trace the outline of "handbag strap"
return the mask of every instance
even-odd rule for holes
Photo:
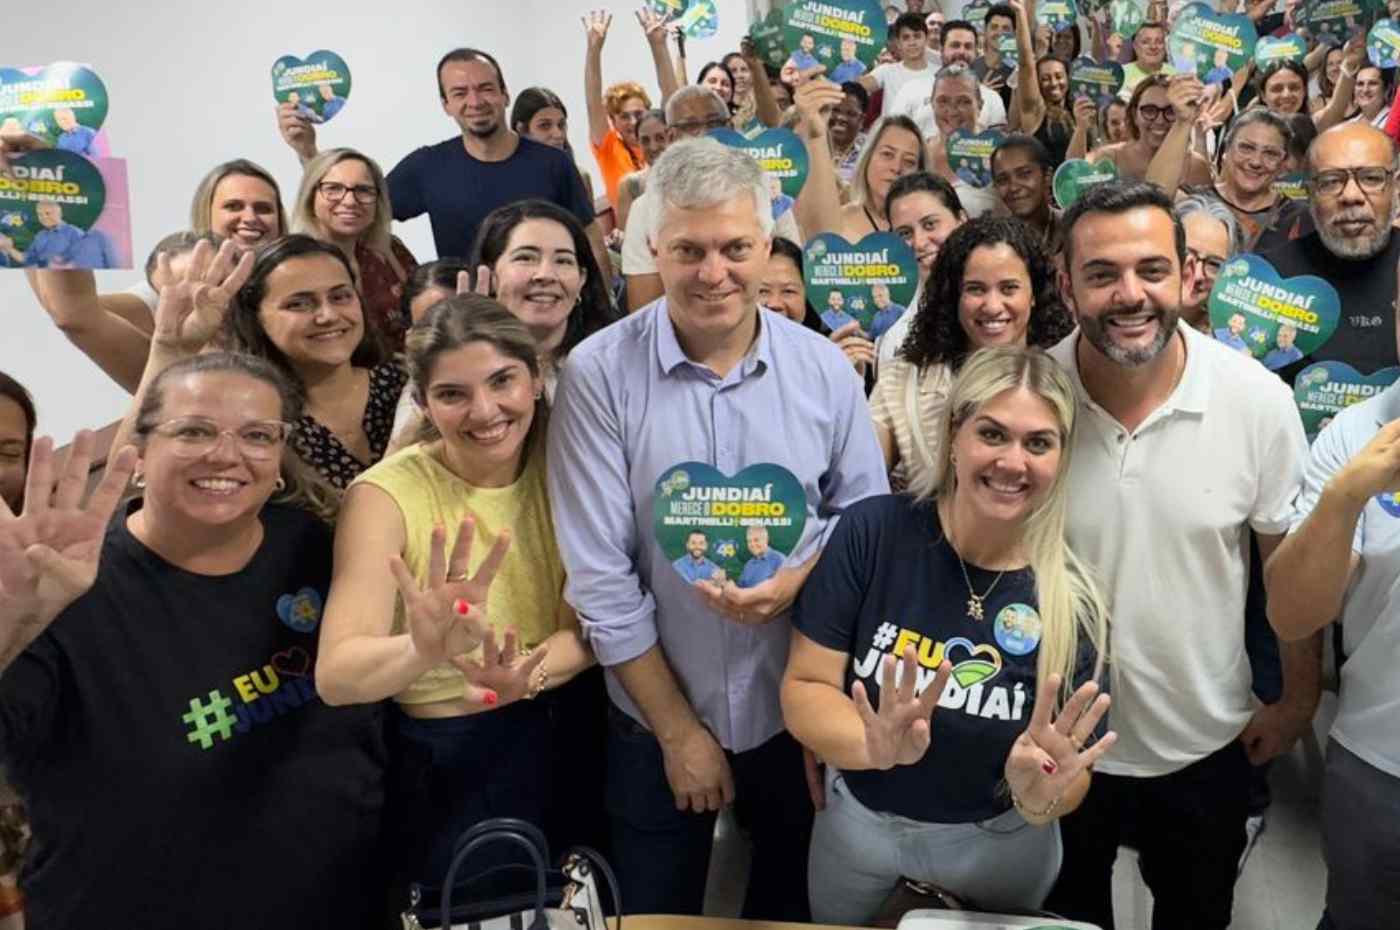
[[[508,817],[497,817],[482,821],[465,831],[453,844],[454,853],[480,835],[500,830],[509,830],[525,835],[541,852],[542,859],[547,863],[551,860],[548,842],[543,832],[535,825],[523,819]]]
[[[564,858],[566,877],[574,878],[566,873],[570,857],[577,856],[602,874],[607,883],[616,915],[616,930],[622,930],[624,910],[622,905],[619,882],[606,859],[598,852],[590,847],[577,845],[567,851]],[[604,920],[604,926],[594,930],[607,930],[606,915],[602,915]],[[601,914],[601,903],[598,908]]]
[[[546,892],[546,865],[540,849],[536,843],[522,833],[488,822],[472,830],[485,827],[455,853],[445,879],[441,895],[440,914],[450,925],[444,930],[450,930],[451,898],[457,872],[470,854],[479,848],[493,842],[508,840],[526,848],[534,864],[536,873],[536,890],[533,921],[525,930],[550,930],[544,911]]]

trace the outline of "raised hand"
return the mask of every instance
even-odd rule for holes
[[[604,10],[595,10],[587,13],[580,18],[585,31],[587,43],[590,50],[600,50],[605,41],[612,22],[612,15]]]
[[[951,672],[951,664],[945,661],[938,668],[933,680],[919,697],[914,694],[919,667],[913,645],[906,647],[902,659],[903,668],[898,685],[894,685],[896,662],[894,656],[885,656],[881,662],[879,674],[880,704],[878,711],[872,707],[863,683],[858,680],[852,684],[852,698],[865,729],[867,757],[872,769],[887,770],[897,765],[911,765],[923,757],[931,744],[931,718]]]
[[[399,555],[392,556],[389,562],[403,600],[406,620],[414,650],[427,665],[434,666],[470,652],[483,642],[489,629],[487,603],[490,587],[510,546],[510,531],[502,532],[474,575],[467,572],[475,529],[474,521],[468,518],[460,524],[450,558],[446,554],[446,531],[439,525],[432,534],[426,587],[421,587]]]
[[[253,253],[246,251],[241,254],[231,241],[225,241],[216,252],[208,242],[200,241],[193,249],[186,267],[180,275],[173,274],[170,254],[163,252],[157,258],[159,276],[164,282],[155,314],[152,344],[183,354],[195,354],[204,348],[219,331],[234,297],[250,276],[254,259]]]
[[[1052,713],[1061,684],[1060,675],[1051,675],[1039,682],[1031,722],[1014,743],[1005,765],[1004,774],[1013,795],[1032,811],[1048,810],[1065,792],[1078,775],[1092,766],[1116,742],[1116,733],[1110,731],[1091,745],[1086,746],[1110,705],[1109,695],[1100,694],[1096,683],[1088,682],[1075,691],[1058,714]]]
[[[669,14],[662,14],[648,5],[644,5],[636,10],[636,17],[648,41],[654,43],[665,43],[668,33],[668,28],[673,25]]]
[[[279,132],[286,143],[299,157],[302,162],[308,161],[317,154],[317,139],[315,126],[300,113],[297,106],[287,100],[277,105],[277,117]]]
[[[1332,479],[1331,486],[1355,504],[1362,505],[1378,494],[1400,492],[1400,419],[1386,424],[1348,464]]]
[[[839,85],[827,79],[818,78],[814,75],[797,86],[794,92],[794,103],[799,115],[799,124],[805,137],[811,139],[824,137],[828,129],[828,118],[831,111],[843,101],[844,95]]]
[[[33,443],[27,475],[23,510],[17,516],[0,500],[0,643],[22,648],[71,603],[90,589],[96,577],[104,534],[116,505],[135,470],[136,450],[126,446],[110,458],[103,479],[84,505],[82,498],[89,477],[94,445],[93,433],[84,430],[76,435],[56,484],[53,440],[44,436]],[[13,640],[11,623],[19,623],[19,641]],[[16,649],[0,647],[0,656],[11,657]]]
[[[1075,99],[1073,105],[1073,113],[1076,130],[1087,133],[1094,128],[1097,118],[1097,107],[1091,97],[1081,96]]]
[[[868,365],[872,365],[876,358],[875,343],[866,336],[858,321],[852,321],[831,332],[829,337],[842,351],[858,373],[863,376]]]
[[[466,680],[466,697],[469,702],[487,707],[500,707],[525,697],[529,690],[536,671],[548,653],[548,645],[541,644],[527,654],[519,648],[519,639],[515,630],[507,626],[502,645],[498,648],[495,630],[488,629],[483,640],[481,661],[475,661],[465,656],[454,656],[449,660],[463,673]]]
[[[1170,77],[1167,91],[1168,101],[1174,111],[1177,121],[1184,121],[1188,123],[1195,120],[1201,106],[1205,93],[1205,88],[1201,81],[1193,74],[1181,74]]]
[[[464,271],[458,272],[456,293],[460,295],[467,294],[475,294],[488,297],[492,296],[494,284],[492,272],[489,266],[481,265],[477,268],[474,280],[470,272]]]

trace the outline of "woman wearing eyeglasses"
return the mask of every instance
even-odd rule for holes
[[[1270,110],[1257,108],[1247,110],[1232,122],[1220,147],[1220,170],[1213,184],[1192,186],[1181,184],[1182,167],[1192,125],[1199,107],[1200,84],[1187,77],[1172,83],[1170,97],[1177,114],[1175,123],[1149,166],[1147,179],[1163,187],[1169,195],[1211,194],[1220,199],[1231,209],[1243,230],[1245,251],[1252,251],[1262,236],[1273,230],[1285,227],[1306,210],[1305,206],[1278,193],[1272,185],[1284,172],[1287,163],[1291,131],[1285,120]]]
[[[331,530],[303,505],[303,469],[285,443],[289,424],[300,416],[296,392],[271,363],[250,356],[218,352],[191,356],[146,375],[128,424],[135,445],[116,452],[98,489],[82,504],[94,443],[90,433],[80,434],[61,467],[49,439],[35,440],[22,511],[0,505],[0,762],[29,804],[35,835],[23,877],[28,925],[58,928],[96,927],[113,921],[161,930],[217,924],[272,928],[373,926],[386,883],[377,871],[386,753],[379,707],[330,708],[317,697],[314,679],[318,630],[331,572]],[[212,262],[206,245],[189,273],[162,290],[153,339],[155,356],[221,311],[252,260],[233,268],[231,248]],[[109,519],[134,470],[140,496],[115,522]]]
[[[1127,108],[1127,122],[1130,138],[1126,141],[1104,145],[1089,153],[1088,160],[1094,162],[1105,160],[1113,162],[1120,177],[1145,180],[1152,160],[1162,146],[1177,119],[1177,114],[1169,98],[1169,80],[1165,75],[1153,74],[1141,80],[1134,89]],[[1195,184],[1210,184],[1211,178],[1210,163],[1192,151],[1183,167],[1184,175],[1182,183]]]
[[[404,283],[418,263],[408,249],[390,231],[392,212],[384,175],[376,162],[349,147],[323,151],[307,163],[295,203],[291,226],[293,232],[306,234],[339,247],[351,263],[363,299],[366,319],[382,336],[387,348],[402,352],[406,324],[400,312],[400,299]]]

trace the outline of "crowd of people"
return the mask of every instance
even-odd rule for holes
[[[556,851],[578,843],[606,851],[627,913],[701,913],[717,814],[730,806],[754,851],[744,917],[870,926],[906,877],[993,912],[1054,914],[1112,928],[1111,869],[1121,843],[1137,847],[1159,927],[1228,927],[1239,864],[1268,805],[1267,766],[1314,725],[1331,629],[1341,704],[1326,750],[1322,928],[1391,928],[1400,900],[1400,687],[1387,662],[1400,651],[1400,384],[1346,409],[1309,445],[1291,387],[1307,363],[1342,362],[1365,374],[1397,364],[1397,122],[1389,119],[1393,74],[1370,66],[1358,41],[1210,83],[1173,72],[1164,52],[1174,10],[1157,3],[1127,43],[1098,18],[1057,34],[1037,25],[1033,0],[992,5],[980,27],[919,0],[905,0],[874,69],[766,64],[752,40],[692,76],[667,18],[644,8],[629,39],[603,10],[582,19],[589,167],[569,148],[566,104],[548,87],[516,89],[488,50],[453,48],[435,69],[441,107],[459,131],[383,170],[369,152],[338,145],[293,102],[278,105],[275,126],[304,172],[289,201],[265,169],[240,157],[212,167],[194,191],[188,224],[154,244],[140,286],[103,294],[91,272],[30,267],[34,299],[62,333],[133,398],[109,450],[83,430],[62,455],[36,428],[45,402],[0,373],[0,765],[22,804],[0,810],[0,862],[22,861],[23,908],[33,928],[140,926],[384,927],[448,870],[462,832],[493,816],[536,823]],[[1322,276],[1341,297],[1337,332],[1318,348],[1260,365],[1210,322],[1209,294],[1227,261],[1261,253],[1283,277]],[[892,326],[828,328],[807,298],[803,243],[890,231],[917,257],[917,295]],[[803,140],[811,168],[796,200],[778,196],[754,158],[707,135],[783,126]],[[702,522],[671,552],[662,500],[688,487],[732,516],[742,574],[728,575]],[[951,168],[944,143],[955,132],[1001,129],[986,187]],[[1126,58],[1120,98],[1072,98],[1068,77],[1075,57]],[[1113,162],[1117,175],[1060,209],[1050,180],[1067,158]],[[602,56],[608,40],[646,42],[656,72],[605,87]],[[427,214],[437,258],[419,262],[392,226]],[[1261,34],[1292,29],[1292,4],[1249,6]],[[1296,173],[1307,199],[1285,197],[1275,183]]]

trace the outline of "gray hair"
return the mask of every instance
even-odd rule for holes
[[[1286,152],[1293,134],[1291,128],[1283,118],[1267,109],[1261,107],[1247,110],[1235,118],[1227,132],[1221,145],[1222,150],[1231,148],[1239,132],[1248,126],[1261,123],[1277,132],[1281,138]]]
[[[668,207],[695,209],[717,206],[746,193],[753,196],[757,221],[764,236],[771,236],[774,225],[767,175],[752,157],[741,151],[726,146],[711,137],[680,140],[671,145],[648,171],[647,194],[657,198],[659,208],[652,215],[652,228],[646,231],[649,240],[655,243]]]
[[[676,91],[665,103],[665,119],[668,127],[675,122],[677,110],[681,104],[697,99],[703,99],[712,104],[713,109],[728,118],[729,114],[728,106],[720,95],[708,86],[692,84],[683,87]]]
[[[934,84],[936,89],[936,85],[947,80],[962,80],[971,84],[974,89],[974,95],[980,101],[980,90],[981,82],[971,67],[961,63],[955,63],[941,67],[937,73]]]
[[[1226,226],[1228,242],[1228,259],[1244,251],[1246,246],[1244,229],[1231,209],[1220,198],[1207,194],[1190,194],[1178,199],[1174,207],[1178,219],[1183,222],[1187,216],[1200,212]]]

